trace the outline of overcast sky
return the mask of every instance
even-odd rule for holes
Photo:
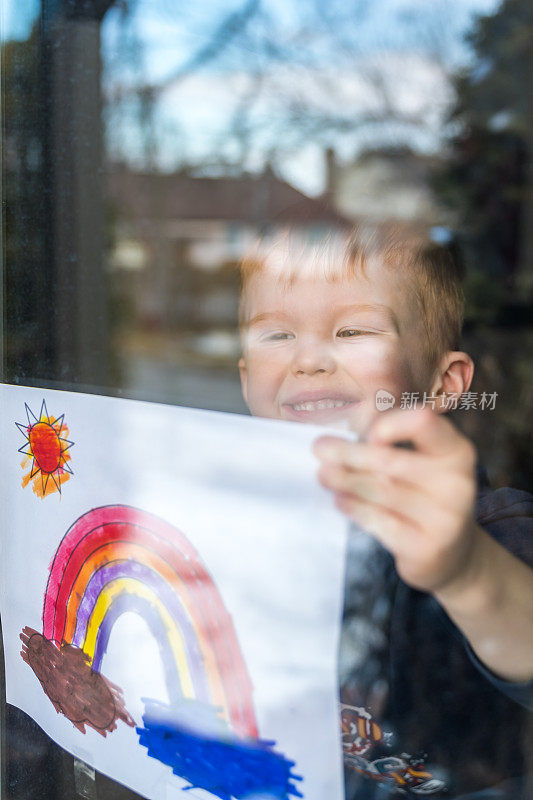
[[[219,13],[224,10],[238,9],[243,4],[234,0],[199,0],[195,3],[180,4],[173,0],[135,0],[136,16],[141,20],[147,36],[163,41],[175,36],[181,31],[183,45],[192,44],[195,36],[202,35]],[[440,0],[359,0],[358,4],[368,29],[380,30],[393,38],[395,34],[389,24],[394,20],[402,27],[413,23],[415,17],[421,14],[429,14],[440,5]],[[1,4],[3,39],[25,39],[39,13],[41,5],[40,0],[2,0]],[[498,6],[498,0],[452,0],[448,3],[458,29],[465,28],[472,13],[490,13]],[[266,5],[271,8],[289,24],[298,18],[301,9],[308,5],[307,0],[267,0]],[[107,16],[116,14],[115,9],[111,9]],[[337,0],[336,5],[346,4]]]
[[[442,145],[443,122],[452,99],[448,76],[470,57],[463,39],[476,14],[492,13],[498,5],[497,0],[328,0],[263,0],[245,25],[239,26],[238,16],[231,21],[237,33],[220,37],[226,44],[209,51],[208,46],[220,25],[254,0],[198,0],[193,4],[170,0],[135,0],[126,18],[118,5],[107,12],[102,28],[102,53],[106,96],[140,84],[161,85],[154,108],[152,134],[158,168],[167,169],[210,161],[239,162],[242,141],[227,133],[241,102],[248,108],[245,123],[251,130],[243,163],[251,171],[261,169],[267,153],[276,151],[275,165],[286,178],[305,191],[316,194],[324,188],[324,147],[331,144],[346,161],[368,146],[407,144],[422,151],[436,150]],[[111,102],[107,122],[107,138],[110,154],[141,165],[146,153],[146,137],[140,133],[138,103],[126,97],[120,105]],[[2,38],[25,39],[40,11],[37,0],[3,0]],[[342,132],[316,131],[304,136],[302,119],[317,113],[355,120]],[[398,111],[399,122],[375,124],[361,123],[366,114],[379,112],[385,97],[388,104]],[[401,119],[407,113],[422,120],[420,125],[403,125]],[[268,50],[264,39],[269,39],[268,47],[279,48],[281,56]],[[197,53],[204,56],[188,70]]]

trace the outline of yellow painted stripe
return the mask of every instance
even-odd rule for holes
[[[83,565],[77,577],[67,602],[66,624],[64,638],[67,643],[71,643],[75,632],[78,609],[89,580],[96,569],[112,561],[123,560],[132,560],[151,567],[157,573],[162,576],[178,595],[185,607],[196,634],[205,669],[213,705],[221,707],[225,716],[230,720],[229,707],[214,651],[205,630],[210,622],[202,620],[194,603],[194,594],[187,582],[183,580],[165,560],[146,546],[130,542],[119,541],[104,545],[93,552]]]
[[[146,599],[157,609],[163,622],[178,670],[183,696],[194,700],[195,694],[182,634],[169,613],[152,589],[137,579],[131,578],[121,578],[109,582],[100,593],[90,618],[82,648],[89,658],[91,663],[94,657],[97,635],[104,618],[113,601],[122,594],[131,594]]]

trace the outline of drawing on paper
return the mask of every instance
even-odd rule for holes
[[[24,660],[33,670],[58,713],[64,713],[83,734],[86,725],[93,728],[104,736],[116,728],[118,718],[133,727],[134,721],[126,711],[120,689],[90,667],[86,655],[79,649],[63,644],[58,648],[35,630],[25,627],[20,637],[23,643],[21,654]]]
[[[170,704],[145,699],[144,727],[137,727],[140,745],[146,748],[148,755],[170,766],[175,774],[225,800],[261,793],[288,800],[289,795],[301,796],[293,782],[301,779],[292,773],[293,762],[273,750],[274,742],[260,740],[253,703],[252,687],[233,623],[214,582],[189,540],[177,529],[153,515],[130,506],[117,505],[93,509],[78,519],[64,535],[51,565],[44,599],[42,636],[27,626],[21,634],[23,659],[31,667],[57,711],[63,713],[84,733],[86,724],[105,734],[115,728],[119,719],[131,726],[134,722],[124,707],[121,691],[100,673],[113,625],[125,611],[142,615],[158,645]]]
[[[23,489],[32,481],[34,493],[41,498],[53,493],[62,491],[62,484],[66,482],[73,473],[68,462],[72,459],[69,452],[74,443],[68,440],[69,431],[64,419],[64,414],[57,418],[48,414],[44,398],[39,415],[37,417],[26,403],[25,406],[27,422],[21,423],[15,423],[26,440],[19,450],[25,457],[21,464],[25,472],[22,479]]]

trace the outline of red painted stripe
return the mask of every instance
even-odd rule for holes
[[[117,541],[129,541],[149,547],[165,559],[181,578],[190,585],[195,598],[198,615],[194,622],[211,643],[227,698],[233,728],[237,734],[257,737],[258,733],[252,701],[252,687],[231,618],[211,577],[204,567],[196,550],[180,531],[156,516],[132,507],[117,505],[94,509],[78,519],[65,534],[52,563],[44,601],[43,618],[43,634],[49,638],[61,643],[65,628],[67,603],[78,574],[85,561],[97,547]]]

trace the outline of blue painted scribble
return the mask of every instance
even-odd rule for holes
[[[254,795],[261,795],[278,800],[290,800],[289,796],[303,797],[293,782],[303,779],[290,771],[295,764],[273,750],[274,741],[237,738],[216,714],[216,710],[191,701],[183,701],[179,709],[151,700],[145,700],[144,728],[137,728],[140,744],[148,749],[148,755],[172,768],[173,773],[189,782],[191,788],[197,787],[208,791],[222,800],[242,800]],[[204,729],[203,722],[208,723]]]

